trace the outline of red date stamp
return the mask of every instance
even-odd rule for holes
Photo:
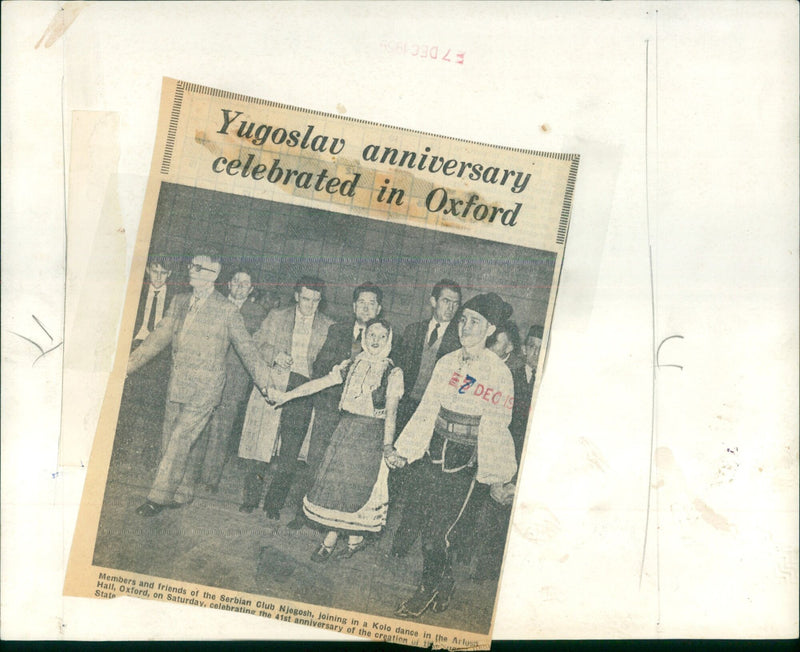
[[[380,42],[380,47],[388,52],[405,55],[422,59],[428,59],[460,65],[464,65],[465,52],[453,48],[437,45],[433,45],[396,40],[389,40]]]

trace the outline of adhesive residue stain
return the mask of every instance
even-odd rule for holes
[[[712,509],[703,501],[699,498],[695,498],[692,504],[699,512],[703,520],[716,529],[727,532],[731,532],[734,528],[730,522],[722,516],[717,513]]]
[[[337,111],[341,114],[346,114],[347,112],[346,107],[341,103],[337,103],[336,107]]]
[[[690,492],[684,474],[677,464],[674,455],[668,447],[660,447],[655,452],[655,459],[660,477],[655,487],[662,489],[669,485],[686,495],[691,505],[697,512],[702,520],[716,529],[725,532],[731,532],[735,531],[735,526],[724,517],[716,512],[704,501],[697,497],[689,497]],[[672,503],[670,509],[674,512],[681,513],[689,509],[687,503],[679,500]]]
[[[44,33],[35,46],[35,50],[39,48],[43,41],[45,49],[51,47],[67,30],[75,20],[80,12],[91,3],[82,1],[66,3],[60,8],[49,24]]]
[[[580,437],[578,441],[584,452],[585,458],[589,465],[594,468],[594,469],[604,473],[609,470],[609,466],[602,454],[595,444],[584,437]]]
[[[221,147],[213,141],[208,139],[205,132],[201,130],[197,130],[195,133],[195,142],[199,144],[209,150],[213,155],[217,156],[221,155],[222,151]]]

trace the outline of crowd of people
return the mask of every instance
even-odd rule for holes
[[[150,400],[153,414],[162,415],[152,402],[163,405],[161,456],[147,499],[135,511],[146,519],[189,504],[197,490],[217,493],[224,468],[235,451],[240,461],[242,488],[241,513],[251,513],[261,506],[267,519],[278,520],[293,487],[297,496],[289,529],[316,526],[323,534],[310,559],[318,563],[354,556],[368,544],[370,535],[384,531],[389,510],[401,510],[390,553],[404,558],[419,538],[424,562],[418,589],[397,607],[398,616],[409,617],[447,609],[453,590],[452,554],[458,546],[481,554],[483,573],[499,573],[542,338],[542,326],[530,325],[523,342],[510,304],[493,291],[463,300],[461,286],[446,278],[435,284],[428,298],[431,318],[410,324],[400,334],[383,315],[383,289],[366,281],[353,290],[351,318],[337,322],[323,313],[325,281],[312,275],[297,279],[291,304],[283,307],[273,291],[256,298],[255,277],[245,268],[230,269],[226,296],[217,290],[222,263],[216,251],[198,251],[187,265],[191,292],[174,293],[172,258],[150,257],[135,322],[123,403]]]

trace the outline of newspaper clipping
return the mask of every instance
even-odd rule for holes
[[[486,145],[296,108],[165,78],[153,161],[134,257],[116,357],[91,457],[65,584],[65,594],[106,599],[127,596],[248,614],[356,636],[425,647],[488,649],[517,481],[524,459],[528,425],[542,373],[570,217],[579,156]]]

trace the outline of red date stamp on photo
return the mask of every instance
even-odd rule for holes
[[[434,45],[397,40],[385,40],[380,43],[380,47],[388,52],[405,55],[422,59],[428,59],[461,65],[464,65],[465,53],[466,52],[452,48],[438,45]]]

